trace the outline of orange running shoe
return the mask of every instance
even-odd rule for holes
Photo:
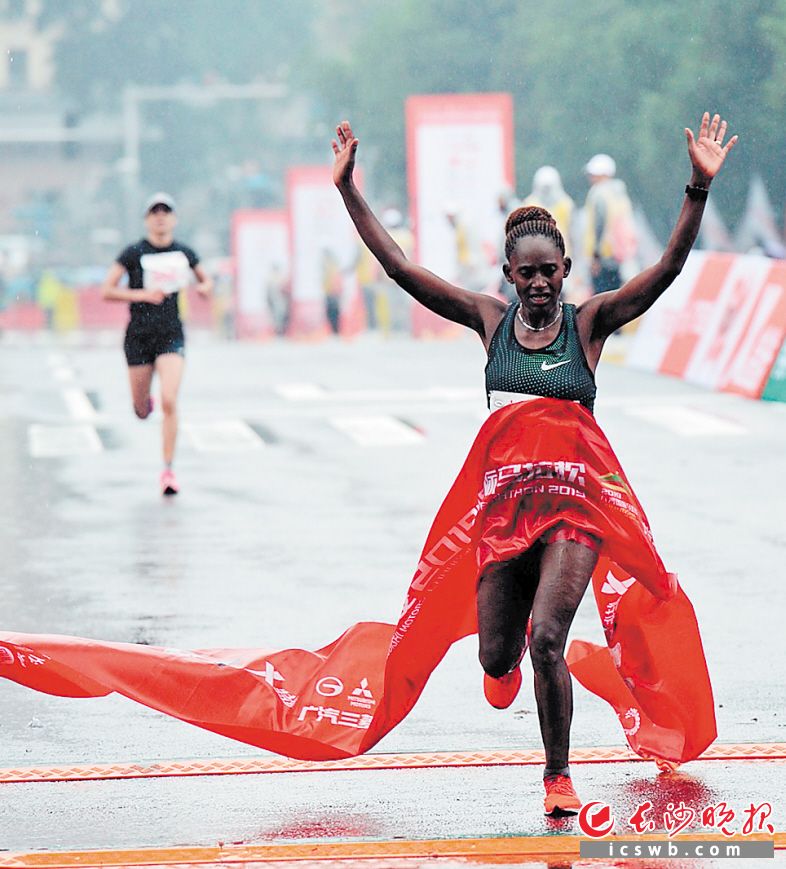
[[[544,785],[546,792],[544,803],[545,814],[552,817],[563,817],[577,814],[583,805],[574,788],[570,776],[555,774],[544,777]]]
[[[521,687],[522,677],[520,666],[517,666],[513,671],[499,678],[494,678],[485,673],[483,685],[485,696],[490,705],[498,709],[506,709],[513,703]]]

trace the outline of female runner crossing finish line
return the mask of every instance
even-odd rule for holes
[[[299,759],[335,759],[365,753],[406,716],[453,642],[478,632],[486,696],[495,707],[511,704],[520,685],[519,661],[529,644],[535,675],[535,692],[546,759],[546,813],[555,815],[575,813],[580,806],[567,767],[573,692],[563,652],[568,629],[591,577],[608,647],[573,641],[566,659],[574,676],[615,708],[630,746],[638,754],[672,766],[697,757],[716,737],[712,696],[696,620],[689,601],[657,555],[645,515],[591,410],[595,391],[593,374],[605,337],[647,309],[676,277],[695,239],[708,187],[737,138],[723,145],[727,124],[705,114],[697,139],[686,129],[693,172],[682,210],[661,261],[618,290],[590,299],[578,309],[559,303],[562,281],[570,266],[560,236],[547,212],[525,209],[512,213],[507,226],[505,277],[515,286],[519,301],[508,307],[495,299],[462,290],[409,262],[369,209],[352,182],[357,140],[347,122],[336,130],[334,179],[362,238],[390,276],[431,310],[476,330],[488,351],[487,386],[493,403],[498,391],[545,396],[496,408],[481,429],[430,530],[396,625],[368,621],[352,626],[334,642],[319,650],[216,649],[187,651],[59,636],[0,633],[0,675],[35,689],[62,696],[95,697],[115,692],[208,730]]]
[[[704,113],[697,139],[685,128],[693,170],[680,215],[661,260],[616,291],[594,297],[578,307],[560,302],[561,287],[571,268],[562,236],[549,212],[537,207],[521,207],[510,214],[506,223],[504,276],[514,287],[519,300],[508,306],[492,297],[462,290],[407,260],[371,212],[352,181],[357,141],[347,121],[336,128],[334,179],[362,239],[394,281],[433,312],[476,331],[487,350],[486,387],[490,402],[493,392],[520,393],[576,401],[592,413],[595,395],[594,373],[607,337],[648,310],[678,275],[697,236],[709,186],[738,137],[732,137],[724,147],[727,122]],[[495,539],[495,545],[482,544],[479,550],[478,629],[486,698],[494,706],[505,709],[513,702],[521,684],[520,661],[528,644],[535,676],[535,694],[546,757],[546,811],[579,809],[581,804],[570,781],[568,762],[569,732],[572,713],[571,679],[563,655],[568,631],[595,567],[603,544],[596,527],[560,521],[526,547],[516,540]]]

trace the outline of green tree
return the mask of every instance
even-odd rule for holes
[[[560,168],[567,187],[580,201],[587,186],[581,167],[595,151],[612,152],[634,197],[641,201],[662,236],[667,232],[676,214],[688,168],[682,128],[696,125],[703,109],[722,112],[742,139],[716,191],[722,210],[733,223],[740,214],[750,173],[756,168],[767,180],[773,198],[783,202],[786,183],[782,157],[786,143],[780,119],[786,83],[786,0],[750,0],[742,5],[728,0],[700,0],[688,5],[672,0],[653,5],[643,0],[555,0],[547,4],[531,2],[403,2],[374,7],[366,25],[356,31],[352,45],[337,52],[321,45],[308,62],[326,123],[348,115],[356,125],[366,149],[384,156],[373,161],[385,188],[402,187],[404,175],[404,100],[408,94],[504,90],[514,95],[519,191],[526,192],[534,169],[547,162]]]

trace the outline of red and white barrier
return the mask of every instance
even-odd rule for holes
[[[238,338],[265,338],[274,334],[270,295],[275,289],[272,285],[275,281],[287,283],[290,275],[290,241],[288,217],[286,211],[263,209],[244,209],[233,212],[231,238],[235,280],[234,289],[235,326]]]
[[[752,398],[761,397],[778,354],[786,338],[786,262],[761,256],[712,253],[696,251],[691,253],[681,275],[643,318],[634,338],[627,360],[628,365],[674,376],[707,388],[732,392]]]
[[[31,302],[15,303],[0,311],[0,330],[5,329],[17,331],[35,331],[45,328],[46,324],[45,314],[42,308]]]
[[[100,285],[76,288],[74,292],[77,306],[77,317],[78,327],[82,329],[111,329],[124,330],[129,320],[129,305],[115,302],[109,302],[103,298]]]

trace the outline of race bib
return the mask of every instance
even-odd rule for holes
[[[496,390],[490,391],[490,399],[489,408],[491,413],[498,409],[505,406],[516,403],[530,401],[543,397],[524,393],[510,392]]]
[[[492,413],[500,408],[511,404],[530,401],[545,397],[543,396],[514,392],[509,392],[497,390],[492,390],[490,393],[489,412]],[[572,402],[579,403],[575,398]]]
[[[190,266],[186,255],[181,251],[171,251],[159,253],[141,255],[140,261],[143,272],[143,285],[145,289],[159,290],[167,294],[171,294],[185,288],[190,281]]]

